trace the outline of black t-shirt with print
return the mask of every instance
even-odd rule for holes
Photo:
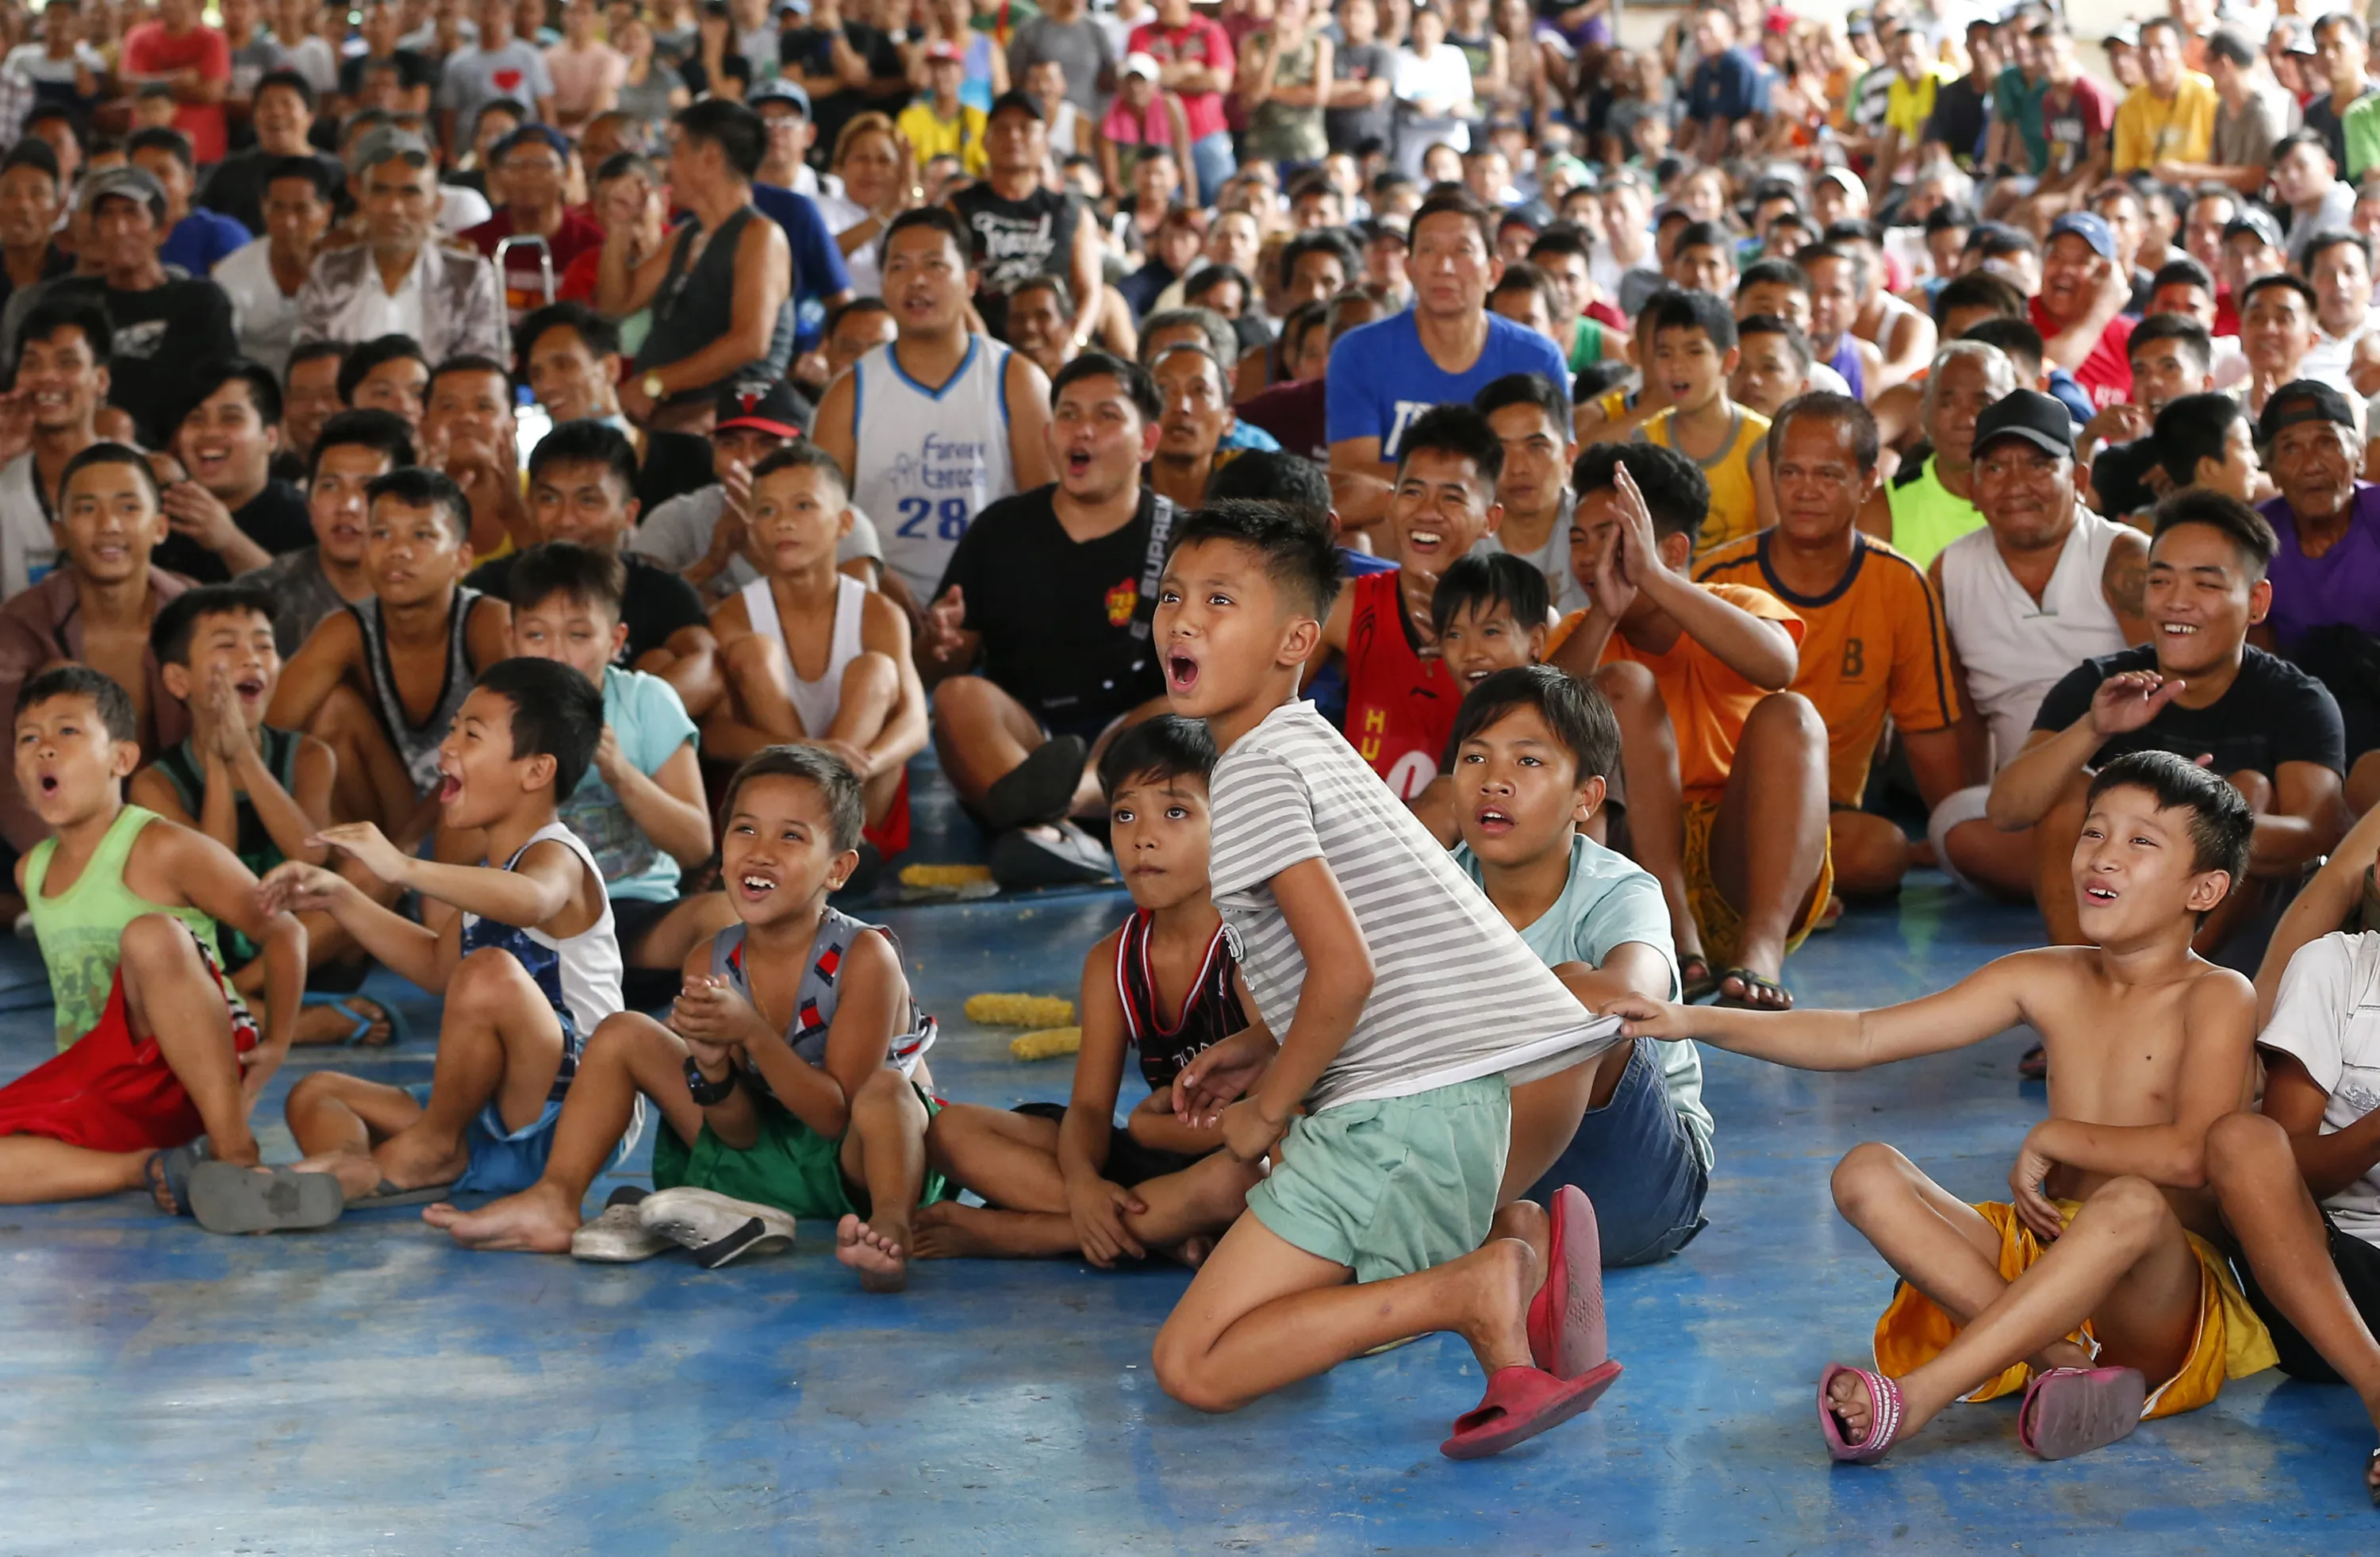
[[[956,585],[963,590],[965,629],[981,637],[981,672],[1054,731],[1090,736],[1113,718],[1164,692],[1163,680],[1150,634],[1162,548],[1153,537],[1158,498],[1145,487],[1134,519],[1112,534],[1082,543],[1068,535],[1054,512],[1054,484],[997,501],[981,510],[954,550],[936,597]]]
[[[2283,762],[2310,762],[2344,773],[2347,757],[2341,716],[2335,699],[2317,680],[2278,657],[2250,645],[2236,680],[2221,699],[2205,708],[2192,709],[2170,702],[2142,729],[2108,738],[2092,760],[2095,767],[2135,750],[2167,750],[2191,760],[2211,754],[2213,771],[2223,775],[2252,770],[2272,779]],[[2052,732],[2065,730],[2085,715],[2101,683],[2121,673],[2157,668],[2154,644],[2087,660],[2056,685],[2042,700],[2033,727]]]
[[[238,530],[275,558],[316,544],[305,496],[287,481],[273,478],[254,498],[231,513]],[[232,576],[222,557],[186,535],[172,534],[152,553],[154,566],[182,575],[201,585],[230,582]]]
[[[68,277],[48,285],[53,289],[44,300],[73,298],[99,303],[109,322],[113,337],[109,404],[130,414],[149,446],[161,446],[174,430],[189,392],[182,371],[194,363],[239,356],[233,305],[222,287],[210,279],[169,279],[152,289],[131,291],[113,289],[97,277]]]

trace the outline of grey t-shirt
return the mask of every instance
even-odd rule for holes
[[[1512,552],[1533,565],[1545,576],[1552,606],[1558,616],[1565,616],[1574,610],[1584,610],[1590,603],[1572,571],[1569,532],[1575,505],[1575,495],[1566,489],[1562,494],[1556,520],[1546,541],[1533,552]],[[1499,533],[1483,536],[1472,548],[1474,554],[1486,555],[1511,551]]]
[[[1367,107],[1326,110],[1324,117],[1327,142],[1332,151],[1352,151],[1366,139],[1377,138],[1385,143],[1392,141],[1394,98],[1384,98],[1380,103]],[[1364,44],[1338,43],[1333,52],[1333,81],[1389,80],[1393,75],[1394,53],[1378,41]]]
[[[2228,105],[2218,102],[2214,122],[2210,156],[2212,164],[2226,166],[2268,166],[2275,143],[2285,132],[2277,105],[2262,92],[2252,91],[2244,106],[2236,114]]]
[[[707,554],[724,504],[724,488],[716,483],[664,501],[643,517],[628,536],[627,548],[674,572],[682,573]],[[877,530],[867,515],[854,506],[852,529],[837,546],[837,566],[863,557],[881,564],[882,553]],[[747,557],[739,553],[732,557],[710,585],[713,595],[730,592],[758,578],[759,573]]]
[[[1022,88],[1027,68],[1045,60],[1055,60],[1065,74],[1065,97],[1094,121],[1103,116],[1111,94],[1099,87],[1101,74],[1113,68],[1114,61],[1107,33],[1087,16],[1068,24],[1044,15],[1018,28],[1008,47],[1007,59],[1011,82]]]
[[[499,50],[459,49],[446,59],[437,93],[437,106],[455,114],[455,135],[468,148],[482,106],[506,97],[522,103],[535,118],[540,98],[552,98],[555,89],[541,51],[516,37]]]
[[[320,623],[347,603],[321,566],[318,547],[310,546],[285,554],[233,580],[237,584],[263,588],[281,602],[274,623],[275,646],[285,662],[295,655]]]

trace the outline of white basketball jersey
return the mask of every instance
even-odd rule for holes
[[[1016,492],[1003,387],[1009,347],[982,336],[971,336],[966,356],[941,390],[927,389],[905,373],[889,345],[871,349],[853,365],[856,471],[854,504],[877,521],[885,566],[899,576],[920,604],[932,600],[957,541],[985,505]]]
[[[2039,603],[2012,578],[1987,527],[1961,537],[1940,553],[1943,602],[1948,626],[1965,672],[1969,693],[1991,731],[1995,772],[2022,748],[2046,692],[2085,660],[2119,651],[2128,645],[2102,590],[2102,573],[2114,539],[2127,528],[2078,506],[2074,522]]]

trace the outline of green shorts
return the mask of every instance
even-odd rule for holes
[[[1408,1274],[1448,1262],[1478,1247],[1488,1233],[1510,1144],[1510,1090],[1500,1074],[1402,1097],[1343,1104],[1293,1120],[1269,1176],[1247,1192],[1246,1208],[1270,1231],[1304,1251],[1351,1268],[1359,1283]]]
[[[697,1186],[735,1198],[776,1207],[799,1219],[839,1219],[843,1214],[868,1215],[861,1195],[844,1176],[839,1159],[841,1142],[815,1132],[772,1097],[754,1095],[760,1128],[754,1145],[741,1150],[722,1142],[706,1124],[690,1147],[665,1123],[655,1133],[652,1170],[655,1189]],[[926,1205],[953,1196],[942,1175],[928,1170],[918,1204]],[[921,1089],[916,1089],[930,1116],[941,1106]]]

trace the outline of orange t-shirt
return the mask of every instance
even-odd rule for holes
[[[1748,714],[1767,692],[1747,680],[1690,635],[1682,632],[1668,652],[1655,653],[1639,649],[1616,630],[1604,649],[1601,663],[1632,661],[1645,665],[1653,675],[1673,727],[1678,748],[1682,794],[1689,800],[1714,800],[1725,786]],[[1774,595],[1762,590],[1729,583],[1700,586],[1752,615],[1779,622],[1799,645],[1805,631],[1801,618]],[[1582,610],[1564,619],[1548,642],[1547,660],[1586,615]]]
[[[1829,797],[1839,808],[1860,805],[1888,712],[1904,732],[1942,730],[1956,719],[1958,710],[1942,607],[1924,570],[1888,545],[1857,531],[1851,565],[1834,590],[1818,598],[1795,594],[1778,580],[1769,566],[1769,532],[1731,542],[1703,560],[1697,580],[1749,587],[1773,595],[1806,622],[1799,672],[1791,687],[1813,702],[1829,733]]]

